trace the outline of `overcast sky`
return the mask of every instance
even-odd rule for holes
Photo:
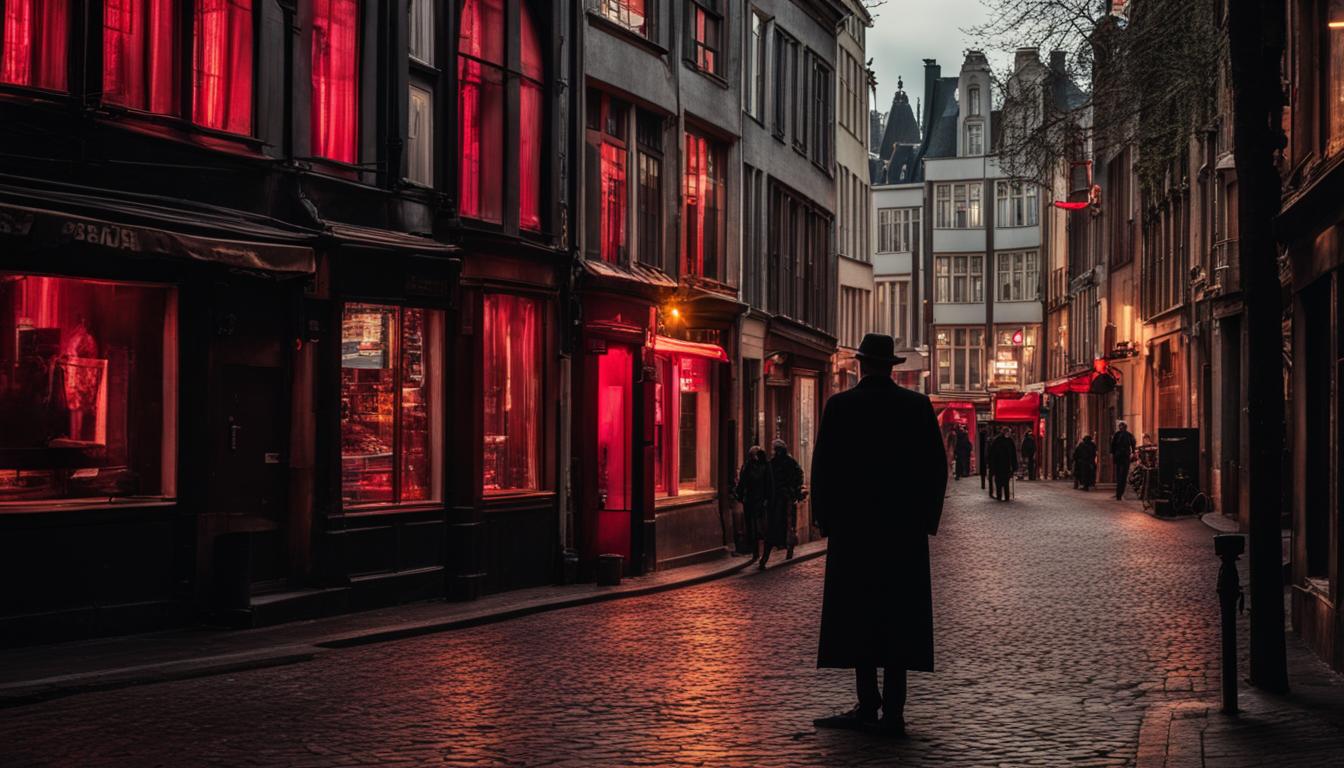
[[[889,109],[899,76],[904,78],[905,89],[913,106],[923,93],[923,58],[935,58],[941,66],[944,77],[959,73],[965,50],[975,44],[962,30],[983,23],[986,17],[981,0],[888,0],[873,10],[874,22],[866,37],[866,51],[878,80],[875,108],[885,113]]]

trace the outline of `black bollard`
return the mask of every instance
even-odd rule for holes
[[[1237,534],[1221,534],[1214,537],[1215,551],[1222,561],[1218,578],[1217,590],[1220,604],[1222,628],[1222,711],[1227,714],[1234,714],[1238,711],[1237,666],[1238,662],[1236,617],[1239,610],[1244,609],[1244,597],[1241,587],[1236,561],[1244,551],[1245,545],[1244,536]]]

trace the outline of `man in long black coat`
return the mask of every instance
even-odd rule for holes
[[[1097,448],[1090,434],[1086,434],[1075,449],[1073,456],[1075,468],[1075,476],[1080,487],[1085,491],[1090,491],[1095,482],[1096,470]]]
[[[954,451],[955,455],[955,475],[958,480],[962,477],[968,476],[970,471],[970,464],[972,449],[972,445],[965,429],[959,426],[956,430]]]
[[[856,670],[858,705],[849,712],[813,721],[821,727],[874,727],[893,734],[903,734],[907,670],[933,671],[932,603],[928,537],[937,531],[947,484],[947,465],[944,444],[928,397],[900,387],[891,380],[891,369],[898,361],[891,336],[867,334],[858,350],[862,379],[853,389],[832,396],[826,404],[813,453],[811,487],[813,519],[829,537],[817,667]],[[878,690],[876,668],[884,669],[885,695]]]
[[[1034,481],[1037,479],[1037,472],[1036,459],[1037,445],[1031,429],[1024,434],[1020,447],[1020,451],[1023,461],[1026,465],[1027,479]]]
[[[1116,490],[1116,500],[1122,500],[1128,478],[1130,463],[1136,447],[1136,442],[1132,434],[1128,431],[1125,422],[1121,421],[1118,425],[1111,442],[1110,450],[1115,470]]]
[[[1008,501],[1010,483],[1012,476],[1017,470],[1018,466],[1017,451],[1007,428],[1004,428],[1001,433],[994,438],[990,445],[989,452],[989,469],[993,484],[995,498],[1001,501]]]

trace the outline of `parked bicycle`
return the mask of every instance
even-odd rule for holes
[[[1209,511],[1210,507],[1209,497],[1199,489],[1194,479],[1186,475],[1183,470],[1177,469],[1168,500],[1173,514],[1178,515],[1202,515]]]

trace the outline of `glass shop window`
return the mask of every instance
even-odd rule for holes
[[[342,321],[340,429],[342,466],[342,499],[346,505],[385,504],[434,501],[441,498],[441,469],[437,456],[442,444],[442,364],[439,349],[443,331],[443,312],[417,308],[352,303],[345,306]]]
[[[691,355],[658,355],[657,362],[659,377],[655,389],[654,456],[655,496],[668,496],[715,489],[713,475],[716,428],[714,387],[716,374],[713,360]]]
[[[59,91],[67,91],[67,59],[70,17],[69,0],[0,0],[0,13],[3,17],[3,29],[0,33],[0,83]]]
[[[0,509],[19,503],[62,500],[109,501],[127,497],[171,497],[175,494],[177,366],[176,294],[171,287],[32,275],[0,274],[0,425]]]
[[[539,449],[541,444],[542,304],[536,300],[504,294],[492,294],[485,297],[483,311],[484,440],[483,489],[486,494],[540,490]]]

